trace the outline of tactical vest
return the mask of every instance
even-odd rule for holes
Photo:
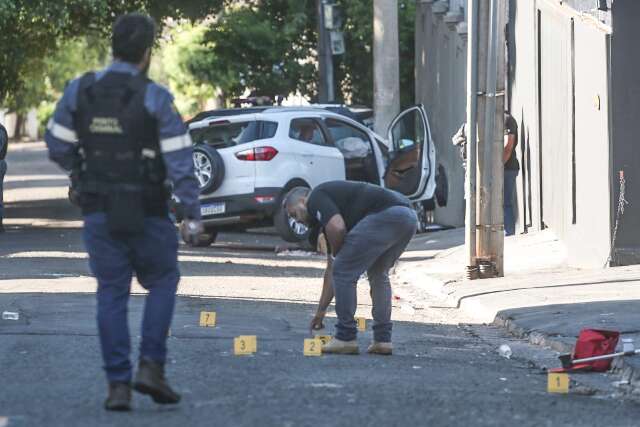
[[[96,82],[95,73],[85,74],[80,80],[74,124],[80,142],[79,151],[81,162],[77,176],[83,214],[107,210],[110,196],[124,192],[134,192],[140,195],[145,216],[166,216],[168,212],[167,198],[168,192],[165,186],[166,172],[160,149],[157,120],[150,115],[145,107],[145,93],[150,80],[141,74],[133,75],[127,73],[109,72]]]

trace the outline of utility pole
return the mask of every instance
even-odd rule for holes
[[[465,197],[466,201],[465,208],[465,238],[467,258],[467,279],[474,279],[478,277],[476,237],[477,216],[476,201],[477,143],[477,99],[478,53],[478,7],[477,0],[468,0],[467,13],[468,17],[467,82],[467,163],[465,183]]]
[[[374,10],[374,19],[373,26],[374,34],[373,47],[374,69],[374,103],[375,119],[374,130],[381,135],[385,135],[388,125],[399,112],[400,108],[399,49],[398,18],[398,7],[397,0],[374,0],[373,4]]]
[[[331,2],[324,0],[316,0],[318,20],[318,51],[319,73],[320,80],[319,83],[319,102],[324,103],[333,102],[335,99],[335,89],[333,63],[333,58],[331,45],[330,34],[327,30],[325,18],[325,4],[331,4]]]
[[[478,17],[477,23],[471,22],[470,39],[478,39],[470,44],[470,48],[476,48],[478,52],[469,54],[470,59],[476,56],[477,64],[476,87],[471,80],[474,76],[470,76],[470,92],[475,88],[475,93],[470,93],[471,97],[476,97],[477,115],[475,122],[469,121],[469,128],[477,127],[478,132],[477,153],[477,164],[469,163],[468,168],[477,167],[476,210],[476,243],[475,264],[480,270],[480,277],[504,276],[504,237],[503,186],[504,170],[502,157],[504,133],[505,89],[505,46],[506,0],[470,0],[470,18]],[[472,71],[474,64],[469,64]],[[474,226],[470,221],[468,227]]]

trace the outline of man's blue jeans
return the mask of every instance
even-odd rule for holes
[[[509,236],[515,234],[515,225],[514,198],[516,179],[518,174],[518,170],[504,169],[504,193],[503,197],[504,215],[504,227],[505,235]]]
[[[130,338],[128,324],[128,302],[132,277],[134,272],[142,286],[149,291],[145,304],[142,325],[142,339],[139,356],[148,358],[163,365],[166,359],[166,340],[175,304],[175,295],[179,278],[177,259],[178,243],[175,228],[168,218],[156,217],[146,218],[143,233],[132,235],[113,235],[108,232],[105,213],[96,213],[85,216],[83,237],[89,256],[90,267],[98,282],[97,301],[97,319],[104,366],[109,382],[130,382],[132,377],[132,368],[130,360]]]
[[[350,341],[356,338],[357,334],[355,315],[357,304],[356,282],[366,270],[371,289],[374,340],[378,342],[390,342],[392,327],[391,320],[392,298],[391,287],[388,272],[406,248],[417,229],[417,217],[415,211],[408,207],[396,206],[365,217],[346,235],[344,243],[333,264],[333,279],[336,313],[338,318],[336,338],[345,341]]]
[[[4,212],[3,191],[3,183],[5,175],[7,171],[7,164],[5,160],[0,160],[0,219],[1,221],[4,217]]]

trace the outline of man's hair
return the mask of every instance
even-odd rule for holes
[[[152,47],[155,39],[156,26],[153,20],[148,16],[138,13],[131,13],[119,17],[113,25],[112,40],[112,52],[114,57],[129,63],[137,64],[141,62],[147,49]]]
[[[308,188],[299,187],[290,192],[287,196],[284,202],[285,206],[287,210],[291,209],[303,199],[309,195],[310,191]]]

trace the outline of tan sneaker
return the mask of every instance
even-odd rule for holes
[[[391,342],[374,342],[367,348],[367,353],[371,354],[384,355],[392,355],[393,346]]]
[[[329,354],[344,354],[355,355],[359,354],[359,349],[357,340],[347,341],[342,341],[334,337],[326,344],[322,346],[322,353]]]

